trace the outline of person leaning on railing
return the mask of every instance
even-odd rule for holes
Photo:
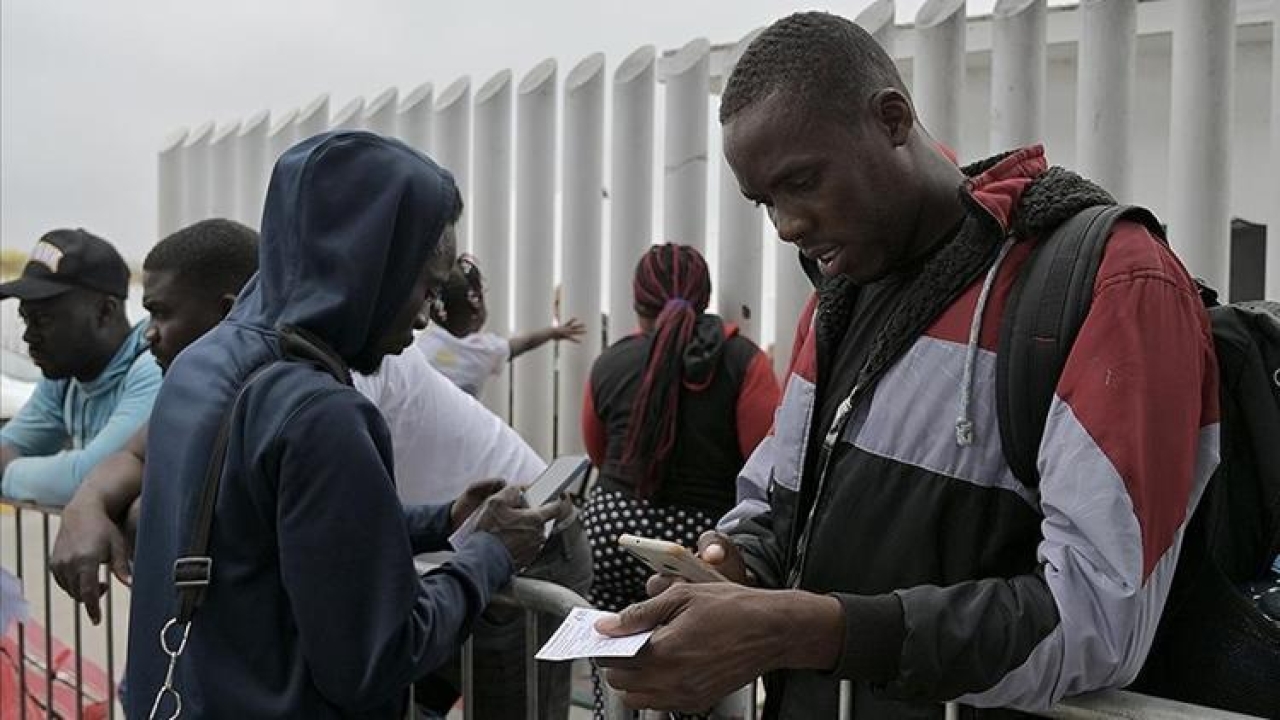
[[[160,372],[146,350],[145,322],[130,327],[125,310],[131,272],[111,243],[82,229],[59,229],[45,234],[36,244],[20,278],[0,285],[0,299],[18,298],[28,352],[44,376],[29,399],[0,432],[0,495],[47,505],[66,504],[91,468],[107,455],[118,450],[147,417],[160,385]]]

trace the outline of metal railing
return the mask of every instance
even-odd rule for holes
[[[575,608],[592,606],[587,600],[572,590],[551,582],[531,578],[515,577],[509,586],[492,598],[492,604],[520,609],[525,612],[525,682],[526,718],[537,720],[538,716],[539,696],[538,665],[534,658],[541,644],[538,628],[538,615],[545,614],[562,621]],[[473,640],[469,637],[462,648],[463,708],[465,720],[472,720],[474,705]],[[617,696],[605,684],[605,720],[623,720],[627,715]]]
[[[86,715],[113,719],[117,716],[115,675],[116,655],[124,650],[117,646],[117,622],[123,621],[127,613],[117,618],[115,610],[118,586],[108,575],[100,634],[83,632],[81,606],[55,586],[48,560],[62,509],[0,498],[0,566],[17,577],[30,608],[29,616],[19,619],[14,630],[2,633],[0,673],[14,675],[0,679],[0,683],[13,682],[17,693],[0,696],[0,712],[5,718],[54,717],[82,720]],[[70,645],[65,644],[67,629],[71,632]]]
[[[17,576],[33,609],[32,617],[19,623],[15,633],[5,633],[0,674],[16,668],[17,709],[14,718],[58,717],[79,720],[92,715],[113,719],[117,717],[115,672],[124,650],[120,623],[127,618],[127,588],[112,581],[108,573],[101,634],[83,632],[80,606],[55,587],[48,560],[61,509],[0,499],[0,566]],[[1112,690],[1068,698],[1040,716],[1060,720],[1240,720],[1249,716],[1118,690]],[[529,718],[538,718],[538,666],[533,657],[540,645],[537,617],[542,613],[562,620],[575,607],[592,607],[581,595],[554,583],[519,576],[492,600],[497,605],[522,609],[526,614],[526,711]],[[472,643],[469,637],[462,650],[463,717],[471,720],[475,696]],[[622,720],[631,717],[616,693],[604,685],[605,720]],[[851,703],[842,701],[852,694],[842,691],[840,720],[852,718]],[[959,716],[955,705],[948,704],[947,719]],[[69,626],[72,644],[64,647],[63,639]],[[101,647],[88,647],[85,641],[101,639]],[[756,718],[755,704],[747,708],[747,717]],[[0,703],[13,701],[0,695]]]
[[[1051,710],[1038,714],[1043,717],[1058,720],[1131,720],[1137,718],[1148,720],[1247,720],[1256,717],[1212,708],[1194,705],[1123,690],[1108,690],[1064,699]]]

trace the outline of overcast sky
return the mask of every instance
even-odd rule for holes
[[[590,52],[605,52],[609,71],[630,52],[645,43],[672,50],[699,36],[726,43],[789,12],[810,7],[776,0],[463,0],[459,2],[416,0],[208,0],[204,1],[120,0],[4,0],[0,5],[0,245],[26,251],[46,229],[81,225],[114,241],[129,260],[137,262],[156,238],[156,150],[175,129],[211,120],[233,122],[265,108],[278,115],[328,92],[334,112],[356,96],[370,98],[389,86],[406,92],[429,80],[439,91],[461,75],[471,75],[474,88],[501,69],[511,68],[518,78],[545,57],[556,58],[562,76]],[[846,0],[816,7],[853,17],[871,0]],[[898,22],[909,22],[924,0],[898,0]],[[970,0],[969,13],[989,12],[995,0]]]

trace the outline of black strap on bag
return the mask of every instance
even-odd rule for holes
[[[175,616],[164,625],[160,632],[160,647],[169,659],[164,679],[155,696],[148,718],[154,720],[161,717],[162,708],[167,711],[169,720],[179,717],[183,706],[181,693],[174,685],[176,663],[184,652],[193,616],[203,600],[212,578],[213,561],[209,553],[212,525],[232,427],[241,403],[249,386],[280,360],[272,359],[252,371],[241,385],[223,418],[213,445],[205,474],[194,526],[186,552],[173,562],[173,579],[178,598],[178,606]],[[351,377],[344,361],[318,337],[299,328],[283,326],[278,328],[282,360],[306,362],[329,374],[345,385],[351,385]]]
[[[247,377],[225,415],[215,440],[206,471],[194,527],[186,552],[175,560],[173,567],[173,580],[179,599],[179,606],[175,619],[179,625],[188,623],[202,601],[211,579],[213,561],[209,554],[209,544],[221,477],[223,473],[230,433],[238,407],[251,384],[276,362],[272,361],[259,367]],[[280,345],[284,359],[307,362],[326,372],[345,384],[351,385],[350,374],[345,365],[320,339],[302,329],[286,326],[279,329]]]
[[[1124,219],[1142,224],[1163,243],[1165,234],[1156,217],[1142,207],[1118,205],[1100,205],[1079,212],[1038,243],[1025,263],[1013,288],[1002,318],[997,358],[996,385],[998,421],[1005,458],[1017,479],[1030,488],[1038,487],[1037,457],[1053,395],[1068,355],[1091,304],[1097,270],[1114,224]]]
[[[236,413],[247,390],[256,379],[275,363],[269,363],[254,370],[243,383],[224,417],[215,440],[206,470],[194,527],[186,552],[175,560],[173,566],[173,582],[178,594],[179,604],[175,618],[178,624],[185,624],[189,622],[202,601],[211,579],[213,561],[209,554],[209,543],[220,482],[224,467],[231,429]]]

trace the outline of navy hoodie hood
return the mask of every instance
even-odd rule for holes
[[[346,363],[357,357],[386,333],[387,325],[402,307],[426,260],[436,247],[443,231],[461,209],[461,200],[452,175],[425,156],[398,141],[370,133],[345,131],[321,134],[295,145],[278,159],[269,184],[262,221],[259,274],[245,287],[229,319],[247,324],[276,328],[293,325],[321,340]],[[374,296],[367,288],[379,288]]]

